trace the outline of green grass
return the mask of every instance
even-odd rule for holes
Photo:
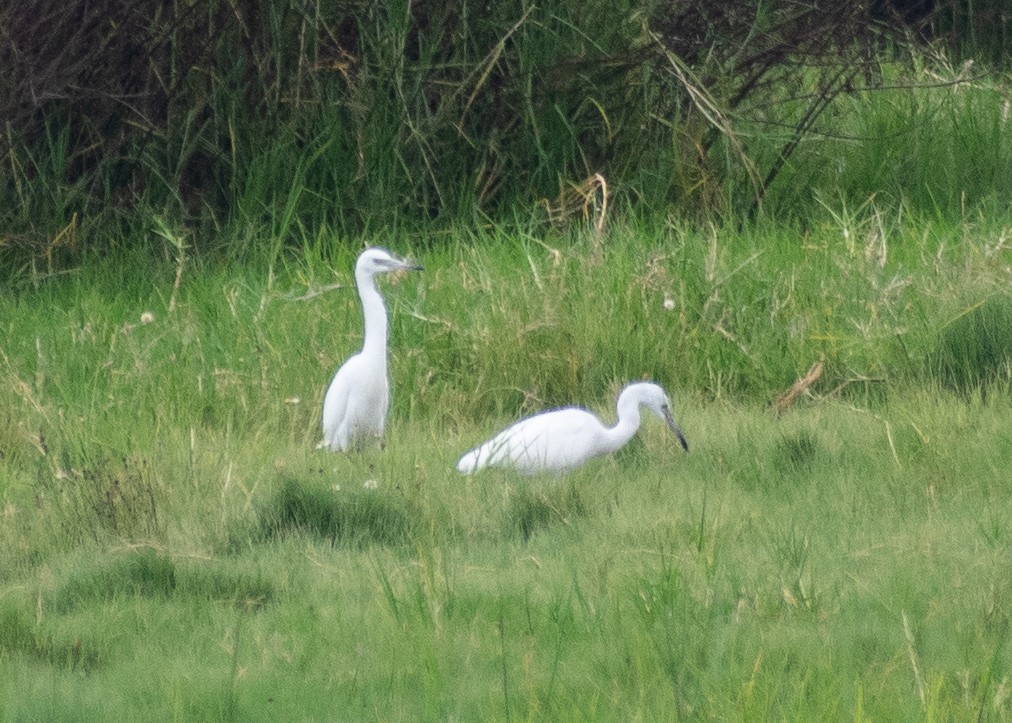
[[[966,392],[976,390],[985,391],[996,383],[1007,382],[1012,374],[1012,299],[1003,295],[986,299],[954,320],[943,330],[938,346],[931,358],[933,369],[946,386]]]
[[[852,212],[830,205],[823,221],[804,232],[763,223],[734,232],[628,220],[607,230],[599,260],[589,234],[540,235],[535,228],[467,231],[415,252],[426,272],[381,282],[391,313],[393,401],[385,449],[348,456],[317,451],[320,400],[335,367],[360,344],[360,309],[349,283],[353,251],[307,243],[306,253],[269,263],[186,261],[177,291],[173,262],[138,276],[143,258],[95,260],[60,276],[30,278],[0,299],[0,672],[0,716],[6,719],[327,719],[339,714],[361,719],[833,719],[1008,718],[1012,547],[1007,471],[1012,463],[1007,361],[1002,344],[1010,252],[998,243],[1009,218],[948,224],[871,206]],[[667,386],[691,447],[687,455],[652,417],[628,447],[560,479],[520,479],[500,471],[463,478],[453,470],[458,455],[520,415],[559,403],[581,402],[613,420],[615,394],[625,381],[643,376]],[[822,355],[824,374],[781,415],[770,404]],[[944,358],[985,375],[988,386],[951,384]]]

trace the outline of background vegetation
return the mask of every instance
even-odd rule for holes
[[[882,2],[831,7],[817,3],[664,2],[462,3],[306,3],[301,0],[119,3],[109,0],[73,4],[49,1],[0,9],[0,47],[0,243],[6,267],[20,268],[32,254],[50,257],[149,242],[158,217],[192,234],[190,242],[200,248],[246,249],[275,242],[300,247],[304,236],[326,228],[347,237],[378,227],[414,228],[526,217],[540,208],[554,218],[605,189],[585,183],[600,173],[614,208],[675,212],[684,218],[736,219],[741,213],[807,218],[820,210],[807,189],[830,189],[854,206],[883,191],[929,212],[959,213],[986,201],[1008,160],[1004,142],[975,178],[949,178],[946,153],[916,154],[899,173],[891,153],[863,153],[877,168],[841,166],[848,147],[869,143],[917,151],[943,140],[959,156],[964,130],[953,120],[963,112],[985,126],[970,132],[998,132],[996,113],[1008,98],[971,59],[1006,60],[1009,19],[1001,2]],[[898,106],[886,114],[852,113],[878,94],[877,107]],[[957,93],[973,81],[988,83],[994,95]],[[935,87],[935,94],[916,93],[913,85]]]
[[[1007,719],[1012,717],[1010,417],[1012,334],[1008,20],[1001,2],[874,3],[865,10],[780,2],[491,4],[231,2],[97,3],[0,7],[0,149],[0,717],[7,719],[604,719]],[[609,419],[621,384],[650,377],[671,390],[690,454],[649,421],[629,447],[560,480],[455,474],[456,457],[512,419],[548,406],[581,402]],[[337,365],[361,344],[361,314],[349,271],[361,246],[378,243],[425,262],[425,273],[382,281],[391,314],[393,403],[386,449],[345,456],[316,451],[322,394]]]

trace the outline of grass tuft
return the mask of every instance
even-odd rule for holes
[[[244,610],[257,610],[278,599],[277,585],[270,578],[259,572],[250,572],[234,569],[231,564],[215,561],[202,561],[180,567],[176,591],[177,595],[185,595],[198,600],[207,600],[228,603]]]
[[[73,671],[90,672],[97,668],[101,662],[99,654],[90,645],[75,637],[72,641],[65,641],[45,632],[41,626],[32,622],[29,615],[9,601],[2,601],[0,605],[0,658],[10,655],[23,657],[57,667],[65,667]]]
[[[393,492],[365,487],[361,489],[329,489],[291,478],[283,479],[277,491],[261,512],[260,538],[265,540],[283,537],[293,533],[301,533],[326,540],[333,544],[343,544],[355,547],[365,547],[371,544],[394,546],[409,542],[414,532],[414,523],[406,502]]]
[[[538,489],[523,486],[513,495],[504,511],[505,527],[509,530],[520,533],[526,543],[536,532],[558,526],[569,526],[573,519],[587,516],[589,512],[588,506],[574,485],[556,486]]]
[[[278,598],[274,582],[261,574],[236,569],[232,563],[200,560],[179,564],[158,550],[146,547],[111,554],[74,571],[67,580],[55,590],[48,605],[52,612],[61,614],[83,609],[97,603],[107,603],[117,598],[128,597],[163,600],[188,598],[199,601],[224,602],[246,610],[259,609]]]
[[[1007,382],[1012,378],[1012,296],[997,296],[963,314],[940,332],[937,346],[931,355],[929,365],[930,370],[945,387],[964,393],[979,389],[983,392],[996,383]]]
[[[817,437],[812,433],[806,430],[802,430],[782,437],[777,443],[773,452],[775,463],[778,468],[794,471],[802,471],[810,467],[816,458],[819,448]]]
[[[102,458],[81,466],[71,465],[54,473],[47,469],[40,474],[40,489],[44,491],[44,496],[56,509],[62,520],[61,528],[75,541],[91,538],[96,539],[103,534],[134,538],[156,535],[159,529],[159,493],[149,474],[146,461],[127,458],[117,461]]]
[[[107,601],[118,596],[130,596],[148,598],[166,598],[172,595],[177,585],[177,568],[174,562],[150,547],[115,554],[109,558],[100,560],[92,566],[75,574],[55,592],[51,603],[54,611],[65,612],[99,601]]]

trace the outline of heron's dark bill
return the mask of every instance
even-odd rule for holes
[[[682,432],[670,412],[670,410],[665,407],[664,409],[665,419],[671,431],[675,434],[681,445],[684,451],[688,452],[688,444]]]

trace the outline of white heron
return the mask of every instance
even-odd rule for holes
[[[622,447],[635,435],[641,424],[640,407],[645,407],[664,420],[677,437],[684,450],[688,451],[688,445],[672,414],[670,400],[661,387],[653,383],[640,382],[627,385],[617,397],[617,424],[609,429],[594,415],[585,409],[572,407],[543,412],[519,421],[461,457],[456,468],[461,474],[469,474],[487,467],[509,468],[528,475],[545,472],[560,473],[574,469],[593,457],[611,453]]]
[[[381,248],[369,248],[362,252],[356,261],[355,276],[364,316],[364,341],[361,351],[349,358],[337,371],[326,393],[322,416],[324,439],[318,446],[343,452],[362,445],[371,439],[382,439],[389,402],[389,383],[387,373],[387,312],[382,297],[377,288],[375,277],[380,274],[402,270],[423,270],[420,266],[398,258]]]

